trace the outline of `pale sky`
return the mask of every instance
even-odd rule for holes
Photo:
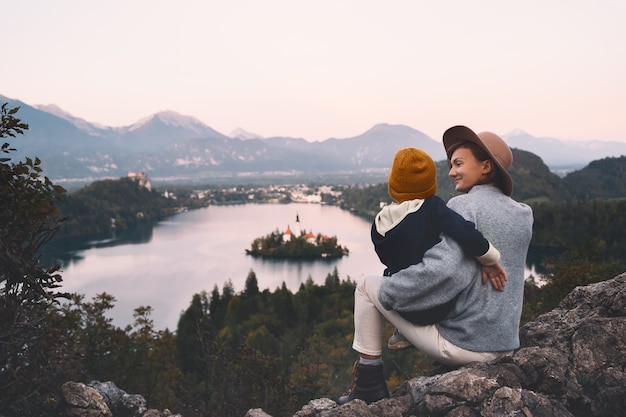
[[[105,0],[0,0],[2,47],[0,53],[0,94],[30,104],[55,104],[75,116],[107,126],[126,126],[159,111],[168,110],[195,117],[225,135],[239,127],[259,135],[300,137],[310,141],[357,136],[378,123],[404,124],[439,140],[445,128],[459,124],[503,134],[519,127],[534,136],[573,140],[612,140],[626,142],[626,1],[620,0],[460,0],[456,1],[386,0],[254,0]]]

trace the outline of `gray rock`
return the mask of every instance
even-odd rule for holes
[[[62,393],[66,406],[66,414],[71,417],[182,417],[178,414],[173,414],[167,409],[162,411],[146,408],[146,401],[141,395],[133,394],[128,394],[124,391],[120,389],[111,381],[106,382],[92,381],[87,385],[75,382],[67,382],[62,387]]]
[[[312,400],[299,411],[297,412],[295,416],[300,417],[305,417],[326,416],[329,410],[331,410],[337,406],[336,401],[326,398],[316,399]]]
[[[266,413],[261,409],[251,409],[246,412],[245,417],[271,417],[270,415]]]
[[[73,417],[112,417],[113,415],[101,394],[94,388],[81,383],[69,381],[63,384],[61,390],[66,406],[66,415]]]

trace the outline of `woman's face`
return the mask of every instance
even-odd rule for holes
[[[483,183],[492,169],[492,163],[490,160],[484,161],[477,160],[469,148],[460,147],[454,151],[450,159],[451,167],[448,175],[454,180],[456,191],[467,193],[474,185]]]

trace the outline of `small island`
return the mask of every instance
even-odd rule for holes
[[[336,236],[330,237],[319,233],[316,235],[311,232],[308,233],[301,229],[299,216],[297,213],[293,232],[288,224],[286,231],[282,232],[278,229],[271,233],[263,237],[255,238],[251,245],[251,248],[246,250],[246,254],[256,257],[273,258],[323,258],[327,259],[338,258],[349,255],[349,251],[347,247],[338,244]]]

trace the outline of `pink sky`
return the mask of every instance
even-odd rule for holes
[[[570,140],[612,140],[626,143],[626,2],[620,0],[586,1],[577,0],[523,1],[421,1],[327,0],[205,1],[111,0],[107,2],[24,0],[2,4],[3,59],[0,68],[0,94],[31,104],[56,104],[73,115],[108,126],[123,126],[165,109],[195,117],[226,135],[239,127],[263,136],[288,136],[314,140],[356,136],[378,123],[405,124],[438,139],[446,128],[457,123],[505,134],[518,127],[533,135]]]

